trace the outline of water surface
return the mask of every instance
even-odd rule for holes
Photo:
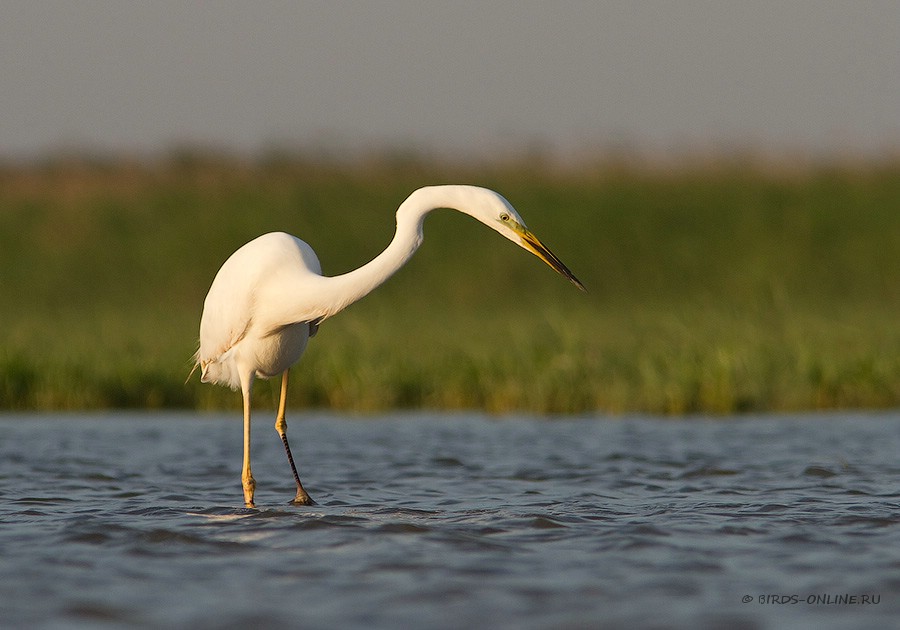
[[[236,414],[112,414],[100,415],[0,415],[0,623],[3,627],[84,628],[106,627],[513,628],[649,627],[810,628],[890,627],[900,615],[900,414],[841,414],[708,420],[491,418],[475,415],[402,415],[360,419],[309,413],[289,420],[289,432],[305,486],[320,505],[293,508],[291,475],[270,419],[257,418],[253,447],[258,509],[243,509],[240,484],[241,422]]]

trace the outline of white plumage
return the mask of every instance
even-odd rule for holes
[[[244,403],[244,460],[242,478],[246,506],[253,507],[255,486],[250,467],[250,393],[254,379],[282,376],[281,399],[275,427],[281,437],[297,484],[296,504],[311,504],[312,500],[303,488],[296,470],[286,436],[285,409],[289,370],[299,359],[321,322],[339,312],[380,285],[405,264],[421,244],[423,219],[433,209],[447,207],[468,214],[539,257],[581,289],[582,285],[560,260],[526,228],[520,216],[504,198],[491,190],[472,186],[436,186],[418,189],[397,209],[397,227],[393,240],[383,252],[364,266],[343,275],[328,277],[321,275],[321,266],[312,248],[300,239],[282,232],[266,234],[247,243],[231,255],[219,270],[206,297],[200,327],[200,346],[195,356],[196,367],[200,368],[203,381],[241,389]]]

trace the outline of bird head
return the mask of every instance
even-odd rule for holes
[[[488,189],[474,187],[473,191],[479,198],[477,203],[467,206],[475,211],[468,211],[472,216],[513,242],[535,255],[581,290],[586,290],[583,285],[557,256],[546,246],[526,227],[525,222],[509,202],[499,194]]]

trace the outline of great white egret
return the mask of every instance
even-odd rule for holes
[[[289,370],[300,358],[310,337],[315,335],[320,324],[378,287],[407,262],[423,241],[423,218],[436,208],[450,208],[468,214],[538,257],[582,290],[583,286],[562,262],[527,229],[522,219],[508,201],[492,190],[473,186],[447,185],[421,188],[413,192],[397,209],[395,235],[387,248],[370,262],[353,271],[333,277],[323,276],[317,256],[309,245],[296,237],[280,232],[265,234],[245,244],[228,258],[216,274],[205,300],[200,325],[200,345],[194,359],[202,374],[201,381],[241,388],[243,399],[243,454],[242,483],[246,507],[253,507],[255,486],[250,464],[251,387],[255,378],[282,376],[281,392],[275,427],[282,440],[298,491],[292,503],[306,505],[315,504],[301,484],[287,439],[285,413]]]

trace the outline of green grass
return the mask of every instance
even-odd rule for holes
[[[383,287],[324,325],[293,375],[292,405],[357,410],[421,407],[496,411],[707,413],[849,407],[890,407],[900,402],[900,163],[819,168],[789,173],[737,165],[688,168],[676,172],[600,167],[565,173],[521,165],[473,169],[411,161],[332,166],[291,158],[247,163],[183,156],[156,164],[66,161],[0,170],[0,408],[37,410],[127,407],[238,408],[239,394],[187,379],[204,295],[219,265],[237,246],[266,231],[287,230],[307,240],[317,251],[327,274],[341,273],[368,261],[391,240],[394,208],[415,188],[431,183],[468,182],[495,188],[513,203],[535,231],[583,281],[590,293],[582,294],[535,259],[469,219],[445,210],[428,217],[424,245],[412,261]],[[258,383],[255,404],[272,406],[278,384]]]

